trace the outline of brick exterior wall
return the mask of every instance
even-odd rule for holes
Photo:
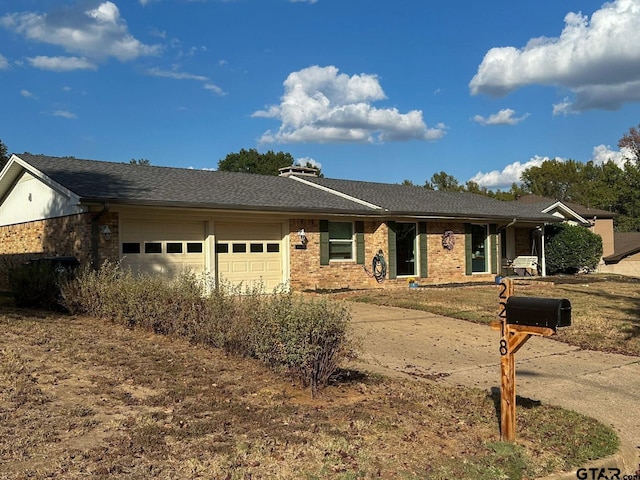
[[[364,221],[365,249],[365,265],[358,265],[355,260],[349,261],[332,262],[328,265],[320,265],[320,243],[319,220],[311,220],[298,219],[290,221],[290,280],[291,286],[294,290],[357,289],[378,287],[382,286],[364,271],[364,266],[371,271],[371,261],[381,248],[386,255],[388,230],[386,224],[378,221]],[[305,249],[295,248],[299,244],[297,232],[304,228],[308,242]]]
[[[523,256],[531,255],[531,241],[530,228],[515,228],[515,256],[525,255]]]
[[[407,287],[407,278],[391,279],[387,278],[384,282],[379,284],[375,279],[367,275],[363,268],[371,269],[371,261],[378,250],[382,249],[388,263],[388,229],[386,223],[379,221],[364,221],[365,247],[365,265],[358,265],[355,260],[347,262],[332,262],[328,265],[320,265],[320,243],[319,220],[296,219],[290,221],[290,283],[293,290],[326,290]],[[421,284],[461,283],[479,281],[492,281],[494,276],[490,274],[480,275],[465,275],[465,235],[463,223],[443,222],[427,222],[428,278],[413,277]],[[451,251],[442,246],[442,234],[447,230],[454,230],[455,246]],[[297,232],[304,228],[308,242],[305,249],[295,248],[299,244]]]
[[[83,266],[94,262],[92,240],[92,234],[97,238],[98,252],[97,262],[101,263],[106,259],[118,261],[119,257],[118,226],[118,215],[114,213],[107,213],[101,216],[94,225],[92,212],[73,215],[0,227],[0,257],[11,262],[21,262],[36,258],[56,256],[72,256],[78,259]],[[102,225],[108,225],[111,232],[111,238],[108,242],[99,231]],[[4,277],[0,281],[4,284]]]
[[[427,222],[427,229],[428,274],[427,279],[420,279],[420,284],[435,284],[455,282],[462,282],[475,280],[475,276],[471,278],[465,274],[465,235],[464,224],[459,224],[440,222]],[[454,233],[455,247],[450,251],[442,246],[442,234],[448,230],[452,230]]]

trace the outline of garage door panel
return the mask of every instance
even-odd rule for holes
[[[269,292],[283,282],[283,263],[281,251],[282,233],[282,224],[226,224],[216,224],[215,231],[217,246],[217,257],[219,277],[223,280],[232,284],[241,284],[252,287],[261,285]]]
[[[205,231],[204,222],[179,222],[132,219],[122,219],[120,226],[122,261],[122,265],[131,269],[134,273],[159,274],[169,277],[174,277],[183,272],[189,272],[202,273],[205,269],[205,260],[204,249]]]

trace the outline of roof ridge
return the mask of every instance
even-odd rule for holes
[[[338,191],[330,188],[323,185],[318,184],[296,176],[297,175],[291,175],[287,178],[290,178],[304,184],[346,199],[367,207],[374,209],[381,210],[387,210],[382,207],[368,202],[366,201]]]

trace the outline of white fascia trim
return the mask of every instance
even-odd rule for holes
[[[76,194],[62,185],[56,182],[45,174],[41,172],[31,165],[23,160],[14,153],[10,159],[10,160],[18,164],[26,171],[54,190],[70,199],[72,199],[78,204],[80,204],[80,197]]]
[[[578,222],[589,225],[591,223],[561,202],[562,201],[558,201],[541,211],[544,213],[548,213],[552,210],[557,209],[563,210],[567,214],[573,216]]]
[[[332,194],[337,196],[354,202],[367,207],[378,210],[388,211],[379,206],[365,201],[360,199],[343,193],[321,185],[308,181],[294,175],[287,177],[295,180],[304,184],[318,189]]]

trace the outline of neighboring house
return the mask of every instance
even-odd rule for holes
[[[47,256],[74,256],[84,264],[100,265],[104,260],[117,261],[134,270],[171,276],[181,271],[207,272],[217,280],[248,284],[260,282],[269,290],[284,282],[297,290],[316,289],[363,288],[379,285],[372,275],[372,259],[381,249],[388,265],[385,285],[406,284],[409,277],[422,284],[488,281],[500,272],[504,258],[530,254],[529,243],[544,234],[544,224],[561,220],[532,206],[465,193],[430,191],[421,187],[311,177],[307,168],[284,169],[282,176],[273,176],[137,165],[25,154],[13,155],[0,174],[0,256],[18,260]],[[545,257],[539,255],[543,269]]]
[[[604,264],[599,266],[599,271],[609,273],[640,277],[640,232],[629,232],[627,233],[614,233],[615,251],[610,255],[603,257]]]

